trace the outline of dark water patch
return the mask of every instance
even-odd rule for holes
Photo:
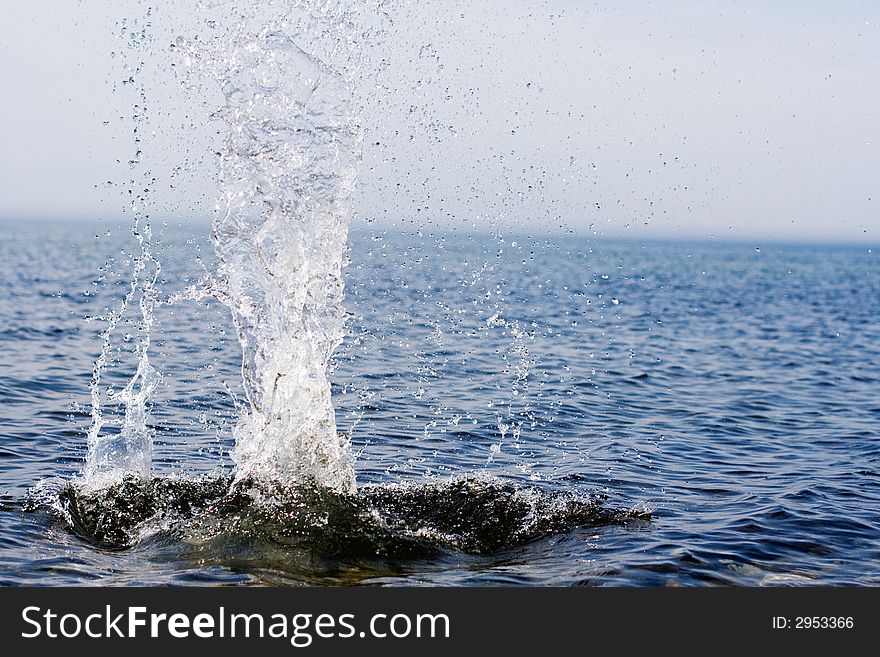
[[[100,490],[89,490],[74,482],[61,487],[55,499],[34,495],[26,507],[33,511],[51,507],[67,529],[90,544],[106,550],[126,550],[143,543],[184,543],[191,550],[239,555],[286,549],[300,558],[337,559],[381,558],[394,560],[435,559],[448,550],[477,556],[491,554],[543,538],[582,528],[648,521],[651,515],[647,512],[606,507],[602,499],[509,483],[484,477],[465,477],[437,482],[403,485],[365,485],[353,496],[314,487],[285,488],[251,481],[234,482],[228,477],[201,478],[157,477],[146,481],[131,477]]]
[[[367,487],[362,494],[371,506],[382,514],[389,526],[413,535],[424,536],[469,553],[479,554],[490,553],[547,536],[569,532],[577,528],[650,520],[650,513],[609,508],[601,500],[568,493],[548,493],[538,488],[473,478],[461,478],[437,484],[382,486]]]
[[[105,489],[87,490],[76,484],[68,484],[57,494],[62,517],[68,521],[70,530],[78,536],[99,547],[110,549],[124,549],[135,544],[138,539],[137,528],[149,520],[170,517],[186,517],[206,509],[210,503],[224,495],[229,487],[229,482],[221,478],[197,480],[189,480],[181,478],[156,478],[146,481],[130,477]]]

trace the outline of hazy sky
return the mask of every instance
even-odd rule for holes
[[[572,229],[584,233],[766,239],[880,240],[880,2],[574,2],[401,0],[387,4],[389,22],[385,35],[367,45],[364,66],[386,65],[358,90],[365,107],[365,154],[355,216],[391,225],[517,226],[535,231]],[[118,19],[141,16],[148,3],[136,0],[12,0],[4,5],[6,18],[0,26],[0,69],[5,98],[0,106],[0,218],[119,216],[131,150],[130,96],[112,87],[122,79]],[[153,1],[154,53],[147,55],[142,77],[149,91],[152,136],[144,140],[145,157],[157,179],[153,215],[170,218],[209,217],[214,199],[212,142],[217,128],[207,117],[213,98],[187,96],[173,78],[166,42],[195,28],[196,0]]]

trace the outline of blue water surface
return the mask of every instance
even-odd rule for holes
[[[651,511],[651,520],[578,528],[479,555],[447,550],[435,558],[332,560],[286,556],[283,549],[224,558],[169,541],[147,540],[125,550],[102,549],[70,531],[50,509],[27,501],[80,472],[89,420],[89,385],[105,316],[124,292],[136,243],[125,227],[73,222],[9,222],[0,232],[0,364],[0,585],[120,584],[197,584],[706,585],[879,585],[880,569],[880,260],[868,245],[798,245],[614,240],[597,238],[361,229],[353,232],[346,281],[349,335],[337,354],[333,382],[339,428],[351,433],[359,482],[366,485],[440,481],[470,475],[600,499],[611,507]],[[217,301],[158,304],[151,353],[163,378],[152,409],[156,472],[189,477],[230,472],[230,434],[240,390],[240,347],[226,311]],[[213,262],[206,224],[157,227],[163,298],[196,282]],[[123,386],[134,363],[123,325],[104,385]],[[130,312],[129,329],[137,333],[137,314]]]

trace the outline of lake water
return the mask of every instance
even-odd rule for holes
[[[155,441],[153,481],[105,492],[103,500],[76,500],[67,487],[83,468],[92,366],[101,349],[101,320],[85,321],[115,306],[130,271],[125,254],[137,251],[125,228],[72,222],[21,222],[2,225],[0,256],[4,294],[0,298],[0,583],[7,585],[133,584],[760,585],[879,585],[880,568],[880,260],[870,247],[649,241],[367,230],[352,232],[346,279],[347,334],[331,374],[338,429],[350,432],[359,492],[355,497],[327,497],[319,491],[287,493],[258,512],[250,507],[253,496],[229,493],[231,430],[241,398],[241,348],[225,308],[215,301],[158,304],[151,360],[162,375],[147,422]],[[162,263],[161,299],[193,283],[213,259],[205,225],[165,228],[155,249]],[[133,364],[123,339],[103,383],[120,387],[131,376]]]

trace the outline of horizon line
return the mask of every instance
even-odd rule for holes
[[[536,230],[517,225],[500,227],[484,226],[480,227],[464,222],[459,226],[446,223],[434,225],[403,225],[382,220],[355,219],[350,230],[363,232],[376,231],[409,234],[423,232],[440,234],[475,235],[494,235],[501,234],[506,237],[533,238],[543,237],[556,238],[574,237],[581,239],[664,242],[691,242],[741,244],[756,244],[765,243],[799,245],[880,246],[880,237],[874,238],[866,234],[837,236],[825,235],[759,235],[752,233],[731,234],[727,233],[700,234],[688,231],[677,234],[663,234],[655,232],[636,234],[620,231],[600,232],[580,229],[576,227]],[[62,216],[58,215],[24,216],[0,215],[0,226],[19,225],[26,223],[57,224],[110,225],[119,228],[132,223],[128,217],[94,217],[79,215]],[[150,219],[153,225],[166,224],[181,228],[187,225],[211,227],[212,219],[205,217],[165,217]]]

